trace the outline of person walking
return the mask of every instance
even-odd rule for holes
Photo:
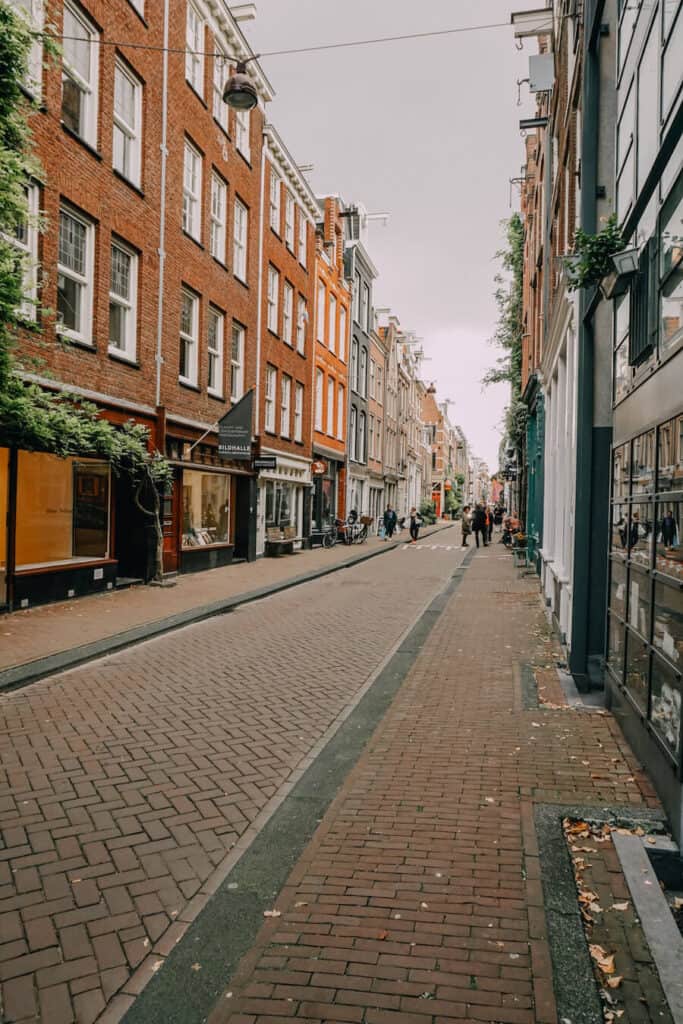
[[[477,504],[473,516],[472,527],[475,537],[477,549],[481,546],[479,538],[481,533],[483,545],[488,547],[488,539],[487,541],[488,531],[487,522],[485,509],[481,504]]]
[[[411,543],[417,543],[419,533],[419,529],[422,524],[422,519],[415,507],[412,507],[410,511],[410,525],[409,527],[410,531]]]
[[[492,537],[494,522],[493,510],[491,506],[487,506],[487,518],[488,540],[490,544]]]
[[[468,538],[472,531],[472,513],[469,505],[463,508],[461,525],[462,531],[462,547],[468,546]]]
[[[662,541],[665,547],[672,548],[675,544],[676,536],[678,532],[678,525],[671,509],[662,517],[661,528]]]
[[[388,505],[383,515],[383,521],[385,533],[385,540],[392,539],[397,523],[397,513],[392,509],[391,505]]]

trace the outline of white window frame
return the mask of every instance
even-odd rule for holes
[[[351,347],[350,384],[353,391],[358,393],[359,385],[359,344],[357,338],[352,339]]]
[[[324,344],[325,342],[324,330],[325,326],[326,300],[326,288],[323,282],[319,280],[318,284],[317,301],[318,299],[317,309],[317,340]]]
[[[248,219],[249,210],[237,197],[234,202],[233,241],[233,274],[245,284],[247,276]]]
[[[251,159],[250,137],[251,125],[251,112],[248,110],[236,110],[235,115],[235,142],[236,148],[249,163]]]
[[[240,324],[233,320],[231,335],[231,364],[230,395],[231,403],[236,403],[244,396],[244,360],[246,329]]]
[[[337,437],[340,441],[344,439],[344,400],[345,394],[343,384],[338,384],[337,407]]]
[[[223,178],[212,170],[211,179],[210,210],[210,250],[211,256],[218,260],[221,264],[225,265],[226,251],[227,194],[228,195],[227,185]]]
[[[218,46],[214,37],[213,50],[214,48],[212,83],[212,113],[214,119],[227,134],[228,128],[228,120],[229,108],[223,99],[223,93],[229,68],[229,61],[222,48]]]
[[[270,168],[269,207],[269,221],[271,229],[279,236],[281,229],[280,223],[281,217],[281,179],[271,163]]]
[[[201,240],[203,157],[187,138],[184,140],[183,163],[183,195],[182,226],[184,231],[191,237],[197,241]],[[188,177],[189,171],[188,160],[193,162],[193,170],[190,177],[194,180],[193,184],[188,184]]]
[[[358,417],[358,433],[357,456],[357,461],[363,463],[366,459],[366,441],[367,419],[366,413],[361,410]]]
[[[383,405],[383,371],[382,367],[378,362],[377,366],[376,383],[376,400],[378,404]]]
[[[224,388],[224,375],[225,319],[225,314],[213,305],[209,305],[207,320],[207,393],[215,397],[223,398]],[[213,318],[217,325],[215,345],[211,347],[210,336],[210,327]],[[215,367],[215,379],[218,383],[211,386],[211,372],[212,360]]]
[[[368,360],[367,351],[362,344],[359,347],[359,381],[358,392],[363,398],[367,398],[367,364]]]
[[[192,2],[188,0],[186,16],[186,47],[185,74],[186,80],[197,94],[203,98],[204,94],[204,50],[205,22],[201,15]]]
[[[326,432],[329,436],[334,437],[335,420],[334,411],[335,387],[335,382],[332,377],[328,377],[327,382]]]
[[[264,428],[266,432],[275,433],[275,410],[277,371],[275,367],[270,364],[266,366],[266,379],[264,409]]]
[[[303,439],[303,415],[304,393],[304,385],[299,382],[295,382],[294,428],[294,441],[301,443]]]
[[[115,75],[113,121],[112,165],[116,171],[133,184],[139,187],[141,179],[142,147],[142,82],[123,61],[117,59],[115,63]],[[127,123],[123,116],[116,109],[116,74],[124,76],[133,87],[134,95],[134,124]],[[115,156],[116,148],[114,142],[117,130],[122,134],[129,148],[129,167],[127,171],[124,166],[117,166]]]
[[[288,345],[293,346],[293,326],[294,304],[294,287],[285,279],[283,294],[283,341]]]
[[[369,415],[368,422],[368,458],[374,458],[375,427],[375,418],[373,415]]]
[[[364,283],[363,286],[363,294],[361,308],[362,321],[361,325],[366,333],[370,334],[370,315],[371,311],[370,290],[369,286]]]
[[[280,272],[270,263],[268,269],[267,298],[267,328],[274,334],[278,335]]]
[[[282,374],[280,385],[281,398],[280,409],[280,436],[288,440],[291,435],[290,431],[291,425],[291,400],[292,378],[286,374]]]
[[[356,462],[357,446],[357,438],[356,434],[357,424],[357,412],[356,407],[352,405],[350,410],[349,429],[349,459]]]
[[[58,276],[63,275],[75,281],[82,289],[82,298],[80,304],[82,329],[75,330],[58,323],[57,328],[58,332],[64,336],[88,346],[92,346],[92,317],[94,282],[94,245],[95,227],[94,222],[77,212],[68,205],[64,204],[60,206],[60,226],[57,233],[61,230],[61,218],[63,214],[80,223],[85,229],[85,255],[84,259],[85,271],[84,275],[64,265],[59,262],[59,244],[58,248]]]
[[[322,370],[318,368],[316,372],[315,410],[315,430],[321,433],[323,432],[323,413],[324,391],[324,375]]]
[[[285,244],[292,253],[294,252],[295,236],[295,211],[296,207],[294,198],[289,190],[286,190],[285,197]]]
[[[375,360],[370,357],[369,366],[369,397],[374,400],[376,391],[375,389],[376,377],[376,365]]]
[[[179,366],[178,378],[180,382],[193,386],[197,386],[198,380],[198,359],[199,337],[199,296],[188,289],[181,288],[181,311],[179,337],[190,345],[190,366],[191,376],[182,375]],[[191,332],[187,333],[182,330],[182,302],[185,297],[192,301],[192,325]]]
[[[44,28],[44,0],[9,0],[10,5],[35,34],[29,51],[27,73],[23,83],[26,89],[36,98],[40,97],[42,92],[43,64],[43,46],[40,34]]]
[[[362,284],[360,273],[356,270],[354,278],[353,310],[353,320],[360,324],[360,296]]]
[[[329,351],[336,355],[337,350],[337,300],[334,294],[330,291],[329,300],[329,322],[328,331]]]
[[[306,329],[308,317],[306,300],[303,296],[299,295],[297,301],[297,350],[302,356],[305,352],[306,334]]]
[[[22,301],[16,313],[25,321],[35,321],[37,317],[38,277],[38,223],[40,190],[38,185],[32,181],[25,184],[27,217],[22,226],[24,238],[2,233],[2,237],[14,247],[20,255],[22,262]]]
[[[340,305],[339,320],[339,333],[338,356],[342,361],[346,362],[346,338],[347,316],[346,306]]]
[[[124,347],[120,348],[112,344],[109,337],[108,346],[110,354],[120,359],[126,359],[135,362],[137,353],[137,295],[138,273],[138,254],[124,243],[112,237],[110,251],[110,278],[109,297],[110,307],[113,302],[125,310],[125,328]],[[129,279],[130,285],[130,293],[128,297],[122,296],[112,290],[111,273],[111,259],[115,248],[126,255],[130,261]]]
[[[97,147],[98,80],[99,46],[97,41],[100,35],[94,25],[80,9],[67,1],[64,5],[65,17],[67,10],[72,18],[79,23],[90,38],[88,79],[84,78],[81,73],[67,62],[66,47],[63,52],[62,69],[62,82],[66,76],[73,81],[83,94],[81,119],[83,123],[79,127],[78,136],[93,147]]]
[[[298,259],[300,264],[305,268],[307,264],[307,221],[302,210],[299,208],[298,216],[299,220],[298,237]]]

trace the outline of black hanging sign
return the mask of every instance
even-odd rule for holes
[[[222,458],[238,461],[251,461],[252,453],[251,444],[252,434],[253,390],[251,390],[219,420],[218,453]]]

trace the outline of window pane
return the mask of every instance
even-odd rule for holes
[[[628,497],[629,493],[630,467],[630,442],[614,450],[613,459],[613,497],[615,500]]]
[[[81,321],[81,308],[82,286],[64,274],[58,274],[58,297],[57,308],[60,322],[67,328],[80,333]]]
[[[653,645],[659,650],[680,670],[683,666],[683,591],[664,583],[656,581],[654,593],[654,622]]]
[[[116,246],[112,246],[111,255],[111,291],[120,296],[126,299],[130,299],[130,274],[131,258],[129,254]]]
[[[229,541],[230,517],[230,476],[222,474],[183,470],[183,506],[182,547],[187,548],[200,547]]]
[[[614,383],[614,397],[615,403],[621,400],[627,392],[631,377],[629,361],[629,356],[628,341],[624,340],[617,348],[615,354]]]
[[[649,595],[650,581],[647,576],[632,568],[629,572],[629,613],[628,618],[629,624],[641,634],[645,639],[649,641],[650,631],[650,599]]]
[[[638,190],[642,187],[657,151],[659,139],[659,126],[660,122],[657,105],[659,50],[659,28],[658,19],[654,20],[649,39],[641,60],[638,72],[638,86],[639,84],[637,123],[638,153]]]
[[[62,96],[61,118],[65,125],[72,131],[77,134],[81,134],[81,115],[84,96],[82,90],[70,76],[63,75]]]
[[[628,553],[631,560],[644,568],[651,568],[654,539],[652,503],[640,503],[632,506],[629,524],[628,541]]]
[[[106,557],[108,553],[109,499],[109,466],[105,463],[83,462],[74,462],[73,469],[73,555],[77,557],[102,558]]]
[[[60,215],[59,248],[59,262],[82,276],[85,276],[86,262],[86,227],[68,214],[62,211]]]
[[[683,416],[679,416],[659,426],[659,438],[657,491],[662,492],[679,490],[683,491]]]
[[[110,301],[109,310],[109,344],[113,347],[119,350],[124,351],[126,347],[126,322],[127,310],[120,304]]]
[[[90,76],[91,43],[90,34],[82,22],[74,14],[68,6],[64,8],[64,30],[63,51],[65,61],[88,83]]]
[[[658,513],[656,547],[656,569],[683,583],[683,547],[681,543],[681,517],[683,513],[683,499],[679,498],[668,499],[658,504]]]
[[[181,331],[191,336],[193,332],[193,310],[194,302],[192,298],[186,294],[183,293],[182,297],[181,316]]]
[[[621,622],[613,616],[609,616],[609,623],[608,652],[607,658],[609,665],[616,676],[621,681],[623,676],[625,641],[625,629]]]
[[[643,711],[647,710],[649,664],[649,651],[646,645],[633,633],[629,631],[627,635],[627,649],[625,685],[633,698]]]
[[[121,68],[117,67],[115,70],[115,82],[114,109],[119,118],[125,122],[134,131],[136,126],[135,93],[135,86],[129,77],[125,74]]]
[[[677,21],[669,40],[663,58],[662,85],[662,118],[666,117],[668,109],[680,83],[683,64],[683,14],[679,14]]]
[[[633,443],[632,470],[632,495],[650,492],[654,489],[655,461],[655,431],[651,430],[637,437]]]
[[[652,696],[651,721],[658,734],[663,740],[675,759],[678,760],[680,738],[682,685],[680,680],[667,664],[653,656],[652,675]]]
[[[610,609],[614,611],[624,620],[626,616],[626,570],[623,564],[617,561],[611,561],[610,566],[610,596],[609,605]]]

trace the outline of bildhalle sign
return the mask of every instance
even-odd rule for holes
[[[249,390],[242,399],[231,408],[229,412],[218,421],[218,454],[223,458],[238,461],[250,461],[252,456],[251,442],[252,436],[253,390]]]

